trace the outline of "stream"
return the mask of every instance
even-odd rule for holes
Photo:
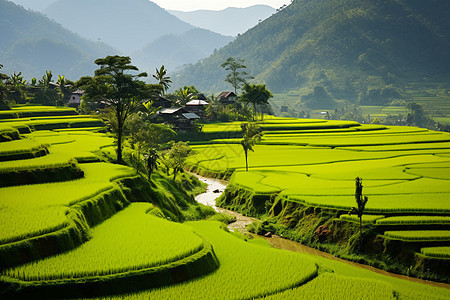
[[[450,289],[450,285],[445,283],[434,282],[406,276],[392,273],[366,265],[344,260],[336,257],[330,254],[281,237],[277,236],[273,236],[271,237],[263,237],[275,248],[314,255],[342,262],[357,267],[369,270],[383,275],[438,287]],[[250,217],[244,216],[236,212],[221,208],[215,206],[215,199],[221,195],[227,186],[227,182],[225,181],[200,176],[194,173],[190,173],[208,185],[205,193],[200,194],[195,197],[196,201],[205,205],[211,206],[218,212],[236,216],[236,221],[228,225],[228,229],[231,231],[237,230],[243,233],[249,234],[245,227],[257,219]]]

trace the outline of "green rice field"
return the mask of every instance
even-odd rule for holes
[[[353,206],[354,178],[358,176],[364,179],[364,192],[371,199],[366,207],[378,213],[391,210],[420,211],[429,211],[450,212],[449,200],[450,194],[449,174],[450,134],[411,127],[385,126],[376,126],[374,130],[347,132],[330,132],[325,125],[329,124],[330,129],[343,124],[339,121],[312,120],[310,124],[302,119],[302,125],[306,131],[309,125],[314,128],[319,121],[325,128],[319,132],[313,133],[304,132],[292,125],[292,121],[274,118],[263,122],[261,126],[264,134],[262,141],[254,147],[255,151],[249,153],[249,172],[245,172],[245,161],[239,139],[222,139],[206,144],[193,145],[196,155],[189,159],[189,163],[197,168],[215,172],[225,169],[236,170],[230,181],[231,185],[240,186],[261,194],[279,193],[294,201],[302,201],[315,205],[348,209]],[[226,126],[219,124],[205,124],[205,130],[217,130]],[[285,127],[281,133],[263,130],[269,126]],[[363,127],[370,128],[371,124]]]
[[[173,222],[180,210],[201,208],[186,206],[190,199],[175,199],[181,184],[170,181],[172,177],[157,173],[153,183],[149,184],[131,167],[104,162],[104,154],[114,156],[114,139],[102,132],[103,126],[99,120],[76,115],[74,109],[18,106],[7,112],[0,112],[0,174],[19,178],[8,186],[0,187],[0,299],[18,298],[205,299],[427,299],[449,299],[450,293],[448,289],[390,277],[334,260],[272,248],[265,239],[254,239],[229,232],[223,223],[208,221]],[[384,228],[386,238],[415,241],[448,241],[448,230],[396,230],[396,226],[431,226],[449,224],[449,200],[448,172],[450,164],[449,136],[421,129],[363,125],[357,122],[268,118],[262,125],[264,138],[249,155],[250,172],[246,172],[239,136],[240,122],[204,125],[205,133],[214,136],[213,140],[200,141],[193,145],[194,154],[187,159],[190,167],[211,172],[233,171],[229,184],[262,196],[277,194],[288,202],[346,210],[354,205],[354,176],[363,177],[364,191],[369,197],[368,212],[363,218],[364,226]],[[420,246],[417,255],[441,259],[448,259],[448,247]],[[74,171],[59,181],[54,176],[68,166]],[[341,214],[339,222],[359,222],[358,217]],[[33,176],[48,177],[48,182],[34,182]]]

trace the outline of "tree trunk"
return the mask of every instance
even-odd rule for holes
[[[246,150],[244,150],[245,154],[246,169],[246,172],[248,172],[248,156],[247,158],[248,155],[248,151]]]
[[[121,164],[123,163],[122,152],[122,144],[123,126],[122,121],[119,113],[116,114],[118,127],[117,130],[117,161],[120,165]]]
[[[360,245],[360,250],[362,253],[363,249],[362,234],[362,215],[359,216],[360,222],[360,239],[359,237]]]
[[[179,167],[174,167],[173,172],[173,181],[175,181],[176,176],[178,168]]]
[[[253,102],[253,123],[255,121],[255,117],[257,112],[256,111],[256,103]]]

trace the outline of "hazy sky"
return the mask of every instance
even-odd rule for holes
[[[224,9],[228,7],[248,7],[253,5],[262,4],[271,6],[275,8],[279,8],[284,4],[290,4],[292,0],[150,0],[153,2],[166,9],[174,10],[187,11],[197,10],[201,9],[216,10],[220,10]]]

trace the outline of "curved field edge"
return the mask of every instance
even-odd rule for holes
[[[59,297],[63,296],[70,297],[104,296],[128,292],[134,292],[144,289],[157,288],[191,280],[208,274],[215,271],[220,265],[212,246],[207,240],[203,239],[201,250],[187,257],[167,264],[154,267],[117,273],[109,275],[99,276],[88,276],[74,279],[58,280],[28,281],[21,280],[8,276],[0,276],[0,283],[7,291],[6,296],[10,295],[24,297]]]
[[[113,299],[216,299],[250,299],[276,293],[303,284],[318,275],[318,268],[314,261],[306,255],[265,247],[249,243],[225,231],[225,225],[218,222],[204,221],[187,222],[196,232],[210,241],[220,262],[220,268],[215,272],[201,278],[173,286],[114,297]]]
[[[14,168],[2,168],[0,165],[0,187],[46,183],[66,181],[78,179],[83,177],[84,173],[78,166],[77,162],[73,159],[70,159],[63,162],[46,165],[42,165],[26,166]]]
[[[90,238],[90,227],[97,224],[111,216],[128,204],[129,202],[118,187],[112,187],[72,206],[73,209],[67,216],[69,224],[61,229],[51,232],[46,232],[42,233],[37,236],[32,236],[25,239],[6,244],[0,246],[0,270],[12,267],[70,250],[82,244]]]

